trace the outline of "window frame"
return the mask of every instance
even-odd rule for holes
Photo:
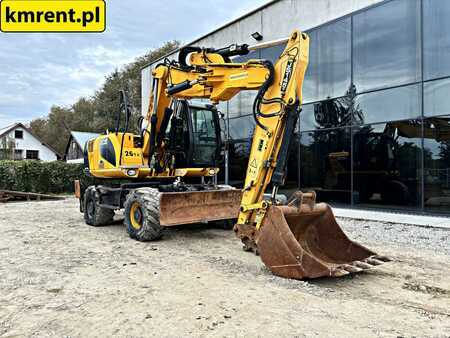
[[[39,150],[27,149],[25,159],[30,160],[39,160]],[[32,156],[31,154],[35,155],[37,156]]]
[[[24,137],[23,138],[24,134],[24,131],[19,129],[15,129],[14,132],[14,138],[17,139],[23,139]],[[18,135],[19,132],[20,137],[16,136]]]

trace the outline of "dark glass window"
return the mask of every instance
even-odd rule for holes
[[[215,165],[217,158],[218,136],[216,132],[216,126],[214,118],[214,112],[210,110],[206,110],[193,108],[191,110],[193,134],[193,163],[200,165]]]
[[[111,164],[115,166],[116,164],[116,157],[114,147],[111,141],[107,138],[103,138],[100,142],[100,154],[103,159],[107,161]]]
[[[352,121],[351,114],[352,110],[349,109],[352,102],[351,97],[344,97],[342,98],[326,100],[312,104],[304,105],[300,116],[300,127],[302,131],[306,130],[310,130],[341,127],[351,125]]]
[[[342,96],[344,96],[350,85],[351,63],[351,20],[348,18],[319,28],[308,33],[310,37],[310,49],[309,64],[307,70],[303,87],[304,102],[309,102]]]
[[[228,103],[228,113],[230,118],[251,114],[252,110],[253,102],[256,95],[257,91],[242,91],[232,98]],[[251,59],[260,59],[261,51],[262,50],[250,51],[249,54],[232,58],[233,63],[243,63]]]
[[[240,95],[243,93],[241,92],[228,101],[228,115],[230,118],[237,117],[241,115],[239,108],[240,102]]]
[[[424,193],[425,209],[429,211],[434,211],[449,212],[450,208],[450,116],[445,117],[435,117],[424,120],[424,178]]]
[[[37,150],[26,150],[26,159],[39,160],[39,151]]]
[[[21,130],[15,130],[15,139],[23,139],[23,131]]]
[[[314,130],[318,127],[315,121],[314,110],[314,105],[312,104],[302,105],[302,110],[300,114],[299,121],[300,132],[301,131],[305,131]]]
[[[242,116],[244,117],[234,118],[229,118],[229,131],[230,139],[237,140],[248,139],[252,137],[255,124],[254,120],[253,115]]]
[[[418,81],[421,73],[420,64],[420,0],[395,0],[368,10],[354,16],[354,29],[353,33],[354,39],[354,83],[358,92],[362,92],[373,89],[398,85]]]
[[[445,115],[450,114],[450,79],[445,79],[443,80],[438,80],[424,83],[424,116],[430,116]]]
[[[251,138],[246,140],[236,140],[238,141],[231,140],[229,150],[229,170],[230,184],[242,187],[245,179],[252,142]],[[297,190],[298,188],[298,134],[295,134],[291,142],[286,168],[286,177],[284,185],[281,188],[280,192],[290,195],[292,189]]]
[[[301,133],[300,142],[300,186],[302,190],[316,190],[319,201],[337,201],[350,203],[351,179],[351,137],[350,128],[339,128],[339,129]]]
[[[285,181],[281,191],[282,193],[286,193],[289,197],[292,192],[292,188],[294,191],[298,190],[299,184],[299,170],[298,166],[299,162],[299,134],[295,133],[290,141],[290,146],[286,166]]]
[[[231,100],[229,102],[229,118],[242,116],[252,114],[253,108],[253,104],[255,97],[257,93],[256,91],[243,91],[238,94]]]
[[[229,177],[230,181],[229,184],[239,186],[237,187],[242,187],[245,179],[251,146],[251,139],[239,141],[231,141],[229,148]]]
[[[275,63],[282,53],[286,47],[285,43],[280,45],[278,45],[262,49],[261,50],[261,58],[264,59],[269,60],[273,63],[275,64]]]
[[[353,129],[353,161],[354,203],[372,206],[421,207],[421,125],[420,120],[407,120],[409,121],[393,122],[383,124],[371,125]]]
[[[450,1],[446,0],[423,0],[424,14],[423,18],[424,34],[424,76],[426,80],[450,75],[450,19]]]
[[[247,55],[235,56],[237,57],[232,57],[232,62],[237,63],[244,63],[249,60],[252,59],[259,59],[260,57],[260,50],[251,50]]]
[[[356,98],[353,109],[354,124],[367,124],[371,123],[405,119],[421,117],[421,84],[413,85],[359,95]]]

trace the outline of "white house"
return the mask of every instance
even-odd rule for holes
[[[4,150],[0,154],[9,159],[21,160],[24,159],[32,159],[46,161],[56,161],[60,156],[57,152],[31,132],[32,131],[21,123],[17,123],[0,129],[0,150]],[[6,153],[11,150],[11,155]]]

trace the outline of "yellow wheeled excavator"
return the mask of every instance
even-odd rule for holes
[[[148,113],[141,121],[139,136],[128,132],[129,105],[125,95],[121,95],[121,111],[125,111],[126,120],[124,130],[119,130],[119,116],[116,129],[87,142],[85,157],[86,169],[89,174],[100,179],[124,181],[119,185],[92,185],[80,193],[80,204],[87,224],[96,226],[111,222],[115,210],[124,209],[124,222],[130,237],[143,241],[161,238],[163,228],[175,225],[220,220],[238,220],[233,228],[246,249],[258,252],[266,266],[276,275],[298,279],[345,275],[378,265],[387,259],[348,239],[337,223],[330,207],[322,203],[316,204],[314,192],[296,193],[283,206],[278,198],[278,188],[283,185],[290,141],[301,109],[302,85],[308,62],[309,36],[299,31],[294,31],[285,41],[287,46],[275,64],[267,60],[249,60],[243,63],[233,63],[232,57],[248,54],[250,47],[246,45],[233,45],[222,49],[185,47],[180,50],[178,62],[166,60],[154,67],[152,91]],[[244,187],[241,191],[228,186],[216,184],[217,164],[220,152],[220,116],[215,104],[229,100],[242,90],[258,90],[252,111],[256,122]],[[193,103],[192,99],[207,99],[209,103]],[[270,186],[273,192],[265,195],[266,189]]]

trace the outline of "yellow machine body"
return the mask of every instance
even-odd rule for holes
[[[243,63],[234,63],[230,59],[240,47],[216,50],[190,47],[180,50],[180,62],[164,62],[156,66],[153,72],[153,85],[148,112],[143,121],[141,135],[117,132],[107,134],[90,141],[88,145],[89,172],[95,177],[108,178],[131,178],[142,179],[196,177],[216,176],[218,169],[213,167],[185,168],[178,165],[166,134],[169,116],[176,115],[182,100],[197,99],[207,99],[214,104],[232,99],[235,95],[244,90],[258,90],[253,112],[256,123],[243,192],[231,189],[224,193],[218,190],[172,192],[159,194],[147,188],[130,193],[125,209],[126,219],[128,214],[130,236],[141,239],[139,231],[146,226],[147,217],[152,219],[153,231],[162,224],[166,226],[215,219],[238,218],[234,230],[247,248],[259,252],[264,263],[276,274],[284,277],[301,279],[328,276],[341,276],[348,273],[357,272],[387,260],[347,238],[337,223],[330,207],[323,203],[315,204],[315,193],[295,193],[287,205],[282,206],[277,199],[278,188],[283,185],[289,146],[301,109],[303,83],[309,57],[309,36],[299,31],[294,31],[286,41],[286,48],[274,64],[266,60],[249,60]],[[147,206],[148,201],[159,204],[157,213],[153,205]],[[271,185],[271,198],[263,196]],[[159,216],[158,225],[154,219]]]
[[[219,168],[168,168],[162,172],[157,172],[145,164],[145,158],[143,154],[142,148],[136,147],[134,141],[135,136],[131,133],[107,133],[106,135],[102,135],[88,142],[87,148],[89,164],[90,175],[100,178],[127,179],[158,178],[197,177],[210,177],[215,175],[219,172]],[[121,153],[122,138],[123,140],[123,148]]]

